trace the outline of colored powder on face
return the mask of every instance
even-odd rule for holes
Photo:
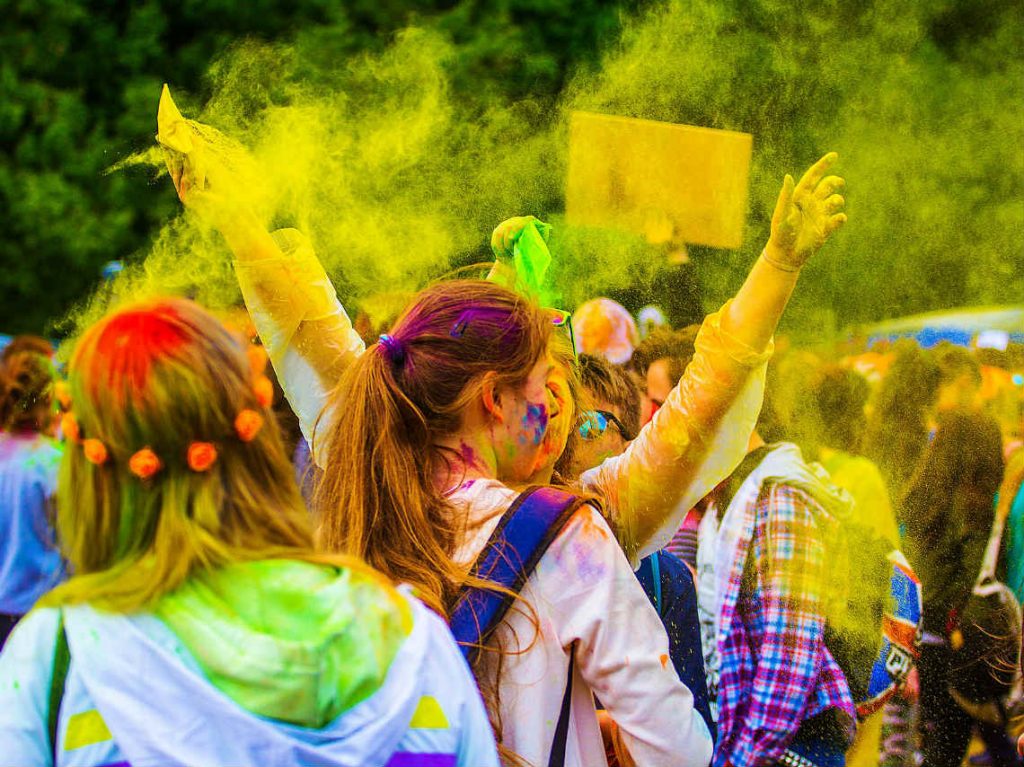
[[[527,403],[526,413],[523,418],[522,425],[524,429],[532,440],[532,444],[536,446],[540,445],[547,431],[549,417],[546,405]]]

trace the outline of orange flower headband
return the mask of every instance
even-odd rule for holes
[[[61,423],[63,433],[72,443],[81,444],[86,459],[95,465],[103,465],[109,460],[109,451],[101,440],[94,438],[82,439],[80,427],[73,413],[69,411],[62,416]],[[218,459],[218,450],[213,442],[192,441],[186,450],[186,461],[191,471],[206,472]],[[148,445],[137,451],[129,458],[128,466],[131,473],[143,480],[151,478],[163,468],[163,461]],[[247,408],[238,413],[233,423],[235,436],[244,443],[253,441],[264,425],[264,418],[259,412]],[[265,375],[259,375],[254,384],[254,391],[260,406],[269,407],[273,402],[273,385]]]

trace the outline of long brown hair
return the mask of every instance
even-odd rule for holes
[[[965,541],[987,537],[994,520],[994,498],[1002,480],[1004,469],[999,428],[993,419],[980,412],[954,410],[940,414],[935,438],[925,451],[903,502],[907,530],[906,545],[908,556],[921,577],[925,607],[926,630],[934,620],[933,630],[942,630],[949,611],[964,608],[982,561],[977,549]]]
[[[460,429],[462,409],[478,394],[484,375],[494,374],[496,387],[520,385],[547,349],[552,330],[551,320],[537,305],[513,291],[487,281],[459,280],[437,284],[422,291],[396,322],[384,342],[372,345],[347,372],[332,399],[337,404],[337,417],[326,434],[328,470],[316,489],[316,505],[321,517],[320,546],[358,556],[397,581],[412,584],[420,598],[440,614],[447,616],[467,572],[452,560],[463,528],[436,479],[453,466],[453,456],[436,442]]]
[[[872,412],[868,420],[864,443],[864,454],[878,465],[886,481],[900,521],[905,523],[901,500],[908,490],[928,443],[928,415],[937,398],[940,380],[939,370],[929,355],[912,342],[896,344],[893,363],[874,396]]]
[[[57,496],[59,541],[76,575],[44,598],[43,605],[89,602],[120,613],[146,608],[197,572],[237,562],[274,558],[289,558],[359,567],[364,565],[314,553],[312,528],[271,413],[258,402],[244,347],[216,318],[185,299],[157,299],[120,308],[90,328],[78,342],[68,369],[79,442],[69,446],[60,473]],[[186,455],[195,440],[210,444],[217,450],[216,460],[206,470],[195,470]],[[163,464],[155,474],[143,480],[130,466],[131,457],[147,447]],[[262,416],[264,426],[250,439],[240,439],[234,419],[245,409]],[[107,456],[97,461],[99,444]]]

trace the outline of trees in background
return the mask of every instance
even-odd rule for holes
[[[408,23],[430,27],[452,44],[445,62],[448,89],[461,114],[486,118],[493,105],[528,99],[538,124],[557,115],[556,104],[751,132],[755,137],[748,243],[763,240],[781,172],[801,169],[827,148],[841,151],[853,224],[807,272],[790,321],[817,327],[863,321],[949,305],[1017,301],[1024,290],[1021,241],[1024,236],[1024,60],[1020,47],[1024,26],[1014,0],[948,0],[915,6],[890,0],[820,3],[806,10],[780,0],[692,0],[688,2],[513,0],[386,0],[337,3],[330,0],[202,0],[126,2],[12,0],[0,32],[0,204],[4,212],[0,245],[0,331],[39,331],[95,288],[104,261],[140,258],[159,229],[177,212],[176,201],[141,170],[104,174],[107,168],[153,141],[155,103],[162,82],[170,79],[203,104],[213,89],[206,72],[242,39],[291,43],[310,86],[345,72],[352,56],[382,50]],[[749,247],[735,253],[692,248],[692,267],[711,304],[735,287],[751,256]],[[557,205],[549,185],[538,190],[536,204],[547,209]]]

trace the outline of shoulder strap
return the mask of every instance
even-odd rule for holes
[[[542,556],[575,511],[587,501],[569,492],[546,486],[533,486],[520,494],[505,513],[473,568],[472,576],[491,582],[499,589],[464,586],[451,615],[450,627],[467,660],[472,665],[480,649],[500,623],[515,597],[520,591]]]
[[[651,563],[656,607],[657,612],[660,618],[662,615],[662,585],[660,571],[660,565],[661,551],[657,551],[650,558]]]
[[[575,664],[575,656],[576,642],[573,642],[569,649],[570,656],[566,686],[563,694],[563,698],[558,721],[556,727],[549,756],[548,767],[564,767],[566,756],[568,737],[568,729],[571,712],[571,702]]]
[[[52,756],[52,763],[54,767],[58,764],[58,724],[60,709],[64,695],[66,682],[70,661],[70,652],[62,613],[60,611],[56,635],[54,659],[49,694],[48,725],[49,739]]]

